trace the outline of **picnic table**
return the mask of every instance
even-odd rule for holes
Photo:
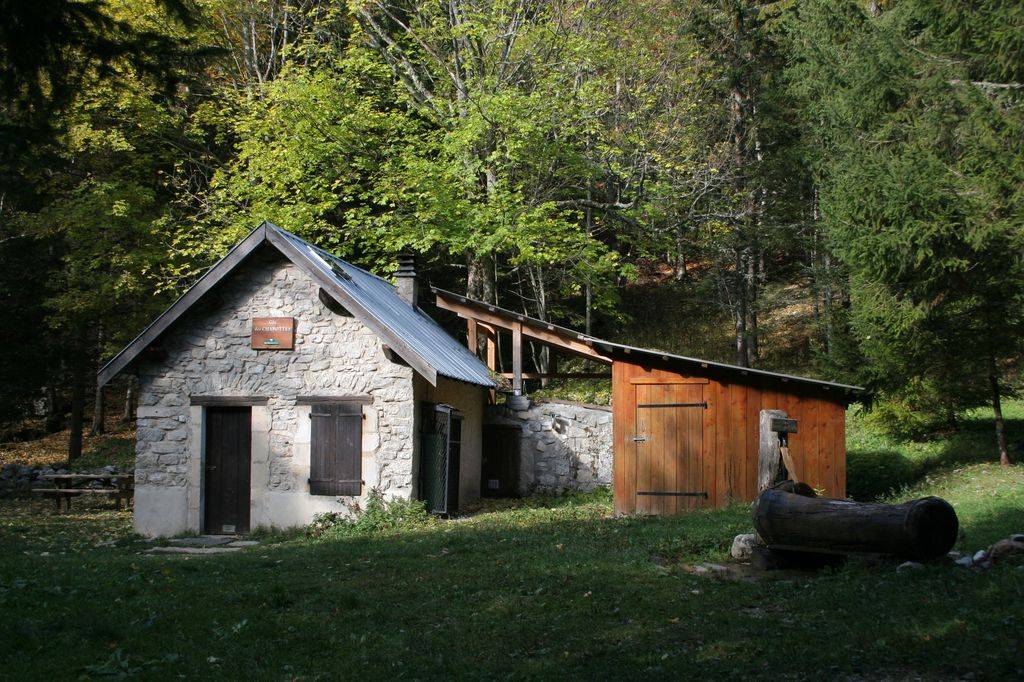
[[[52,481],[54,488],[36,488],[32,492],[53,498],[56,504],[58,513],[63,510],[70,511],[72,498],[84,495],[102,495],[115,499],[116,509],[121,509],[123,501],[132,500],[134,476],[130,474],[56,474],[43,477]],[[99,486],[91,485],[95,482],[100,482]]]

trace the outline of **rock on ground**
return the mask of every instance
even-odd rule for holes
[[[757,536],[753,533],[747,534],[740,534],[735,537],[730,552],[731,556],[735,559],[740,560],[747,560],[751,557],[753,550],[757,543]]]
[[[1016,541],[1012,538],[999,541],[988,548],[987,553],[988,559],[994,563],[999,563],[1019,558],[1024,558],[1024,541]]]

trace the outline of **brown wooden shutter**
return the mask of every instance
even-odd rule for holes
[[[333,403],[315,403],[310,406],[311,430],[310,493],[314,495],[359,495],[361,491],[361,445],[362,413],[360,404],[348,402]]]

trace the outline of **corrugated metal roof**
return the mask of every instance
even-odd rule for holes
[[[423,311],[409,305],[397,293],[394,286],[385,280],[345,261],[281,228],[267,222],[266,226],[284,237],[325,275],[331,277],[337,285],[362,305],[374,318],[407,344],[443,377],[486,387],[495,387],[486,365]]]
[[[616,350],[626,354],[637,354],[660,359],[671,362],[678,362],[695,365],[701,368],[713,368],[738,372],[742,374],[763,376],[784,381],[789,381],[820,386],[826,388],[834,388],[843,390],[860,392],[865,390],[861,387],[788,374],[756,369],[673,354],[651,349],[636,347],[609,341],[594,337],[582,336],[585,341],[599,348],[604,348],[608,351]]]
[[[805,377],[744,367],[674,354],[652,349],[626,345],[591,336],[488,303],[436,288],[431,289],[437,294],[449,297],[497,316],[506,318],[510,322],[520,322],[576,341],[580,341],[608,355],[641,355],[671,363],[692,365],[696,369],[711,368],[733,372],[743,375],[763,376],[784,382],[792,382],[829,389],[857,392],[865,390],[860,387]]]

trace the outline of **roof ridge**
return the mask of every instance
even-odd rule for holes
[[[310,242],[295,234],[268,221],[264,221],[267,226],[283,234],[308,246],[316,251],[325,255],[331,259],[337,261],[345,267],[351,268],[369,276],[377,279],[393,287],[395,286],[386,279],[360,266],[356,265],[317,245]]]
[[[486,387],[494,387],[494,382],[484,364],[424,311],[410,306],[398,297],[395,286],[383,278],[352,264],[265,220],[204,273],[176,300],[98,371],[98,381],[104,385],[136,359],[140,353],[166,331],[211,289],[217,286],[263,244],[269,244],[303,271],[330,295],[341,303],[388,347],[431,384],[436,385],[438,375]],[[356,283],[364,274],[370,278]]]

